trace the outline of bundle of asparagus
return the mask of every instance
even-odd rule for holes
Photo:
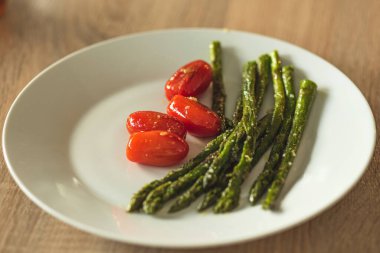
[[[180,211],[189,206],[202,195],[204,195],[198,207],[198,211],[202,211],[212,207],[215,213],[223,213],[231,211],[239,205],[242,184],[263,155],[272,144],[270,155],[262,172],[253,183],[249,195],[249,203],[256,204],[267,193],[262,203],[263,209],[273,209],[295,158],[317,88],[316,84],[309,80],[301,80],[298,98],[296,99],[293,84],[293,68],[289,66],[282,67],[280,58],[277,51],[263,55],[256,61],[247,62],[243,67],[241,96],[237,99],[232,121],[225,117],[225,102],[226,98],[222,73],[222,50],[220,42],[215,41],[210,44],[210,57],[213,70],[213,92],[212,109],[222,118],[222,133],[213,140],[209,142],[201,152],[178,169],[170,172],[164,177],[146,185],[132,197],[127,211],[132,212],[142,211],[148,214],[153,214],[160,210],[169,200],[176,198],[168,211],[172,213]],[[265,92],[269,83],[273,83],[274,97],[274,108],[262,118],[257,120],[259,112],[263,102]]]

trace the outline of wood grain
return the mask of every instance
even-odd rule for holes
[[[352,79],[370,103],[376,120],[380,120],[380,14],[380,1],[376,0],[357,1],[353,0],[304,0],[268,1],[230,0],[129,0],[123,1],[81,0],[54,1],[44,0],[25,1],[19,0],[8,0],[5,14],[0,17],[0,121],[2,126],[7,112],[12,102],[28,81],[50,64],[71,52],[96,42],[116,36],[150,30],[183,27],[223,27],[259,33],[286,40],[303,47],[323,57],[339,68]],[[287,231],[262,239],[226,247],[197,250],[204,253],[287,252],[380,252],[380,174],[378,170],[380,163],[380,149],[377,141],[374,157],[365,174],[353,190],[334,206],[312,220]],[[183,250],[169,250],[139,247],[99,238],[77,230],[56,220],[42,211],[26,198],[15,184],[1,157],[0,198],[0,252],[132,252],[141,253],[178,252],[190,252]]]

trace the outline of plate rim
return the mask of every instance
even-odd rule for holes
[[[9,108],[4,121],[2,132],[2,145],[4,161],[13,179],[21,190],[31,201],[45,212],[62,222],[82,231],[101,237],[133,245],[152,247],[180,249],[206,248],[230,245],[256,240],[289,230],[314,218],[334,206],[346,196],[356,186],[367,170],[372,161],[375,150],[377,133],[376,126],[376,121],[371,106],[362,92],[354,82],[342,71],[332,64],[315,53],[295,44],[273,37],[252,32],[240,30],[221,28],[206,28],[189,27],[187,28],[178,28],[151,30],[128,34],[118,36],[97,42],[76,50],[61,58],[46,67],[29,81],[16,97]],[[11,165],[6,147],[6,135],[9,118],[18,101],[23,95],[27,89],[30,89],[38,78],[57,65],[78,54],[106,44],[125,39],[157,34],[163,33],[182,32],[202,32],[206,31],[213,32],[230,32],[248,35],[252,35],[284,44],[295,48],[318,59],[341,74],[348,79],[361,97],[364,101],[371,118],[372,137],[371,150],[366,159],[365,165],[350,186],[346,188],[342,194],[333,201],[319,210],[314,214],[303,218],[287,226],[255,236],[246,236],[239,239],[233,239],[221,241],[216,239],[211,242],[196,243],[194,246],[188,243],[176,243],[169,245],[166,243],[154,243],[141,240],[130,239],[86,224],[69,217],[50,207],[29,191],[17,174],[15,170]]]

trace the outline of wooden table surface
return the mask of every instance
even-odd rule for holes
[[[158,29],[185,27],[215,27],[242,30],[268,35],[291,42],[321,56],[336,66],[349,76],[362,92],[369,102],[376,120],[380,120],[380,14],[380,0],[318,0],[285,0],[281,1],[271,0],[262,1],[236,0],[125,0],[113,1],[91,0],[70,0],[64,1],[36,0],[32,1],[8,0],[8,5],[4,15],[0,17],[0,121],[2,126],[7,112],[15,97],[34,76],[50,64],[70,53],[93,43],[116,36]],[[358,184],[339,203],[315,218],[290,230],[265,238],[241,244],[224,247],[198,250],[198,252],[233,252],[237,253],[250,252],[380,252],[380,150],[377,144],[374,157],[366,172]],[[119,243],[94,236],[73,228],[55,219],[41,210],[26,197],[16,185],[9,173],[1,156],[0,197],[0,252],[144,252],[148,253],[165,252],[185,252],[185,250],[169,250],[149,248]]]

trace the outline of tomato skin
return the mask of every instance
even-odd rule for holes
[[[175,95],[169,103],[167,110],[167,114],[171,115],[181,121],[185,126],[189,133],[195,136],[202,137],[208,137],[217,135],[221,129],[221,121],[218,115],[210,109],[203,105],[197,102],[196,100],[179,95]]]
[[[166,83],[165,88],[166,97],[170,100],[176,95],[191,96],[196,96],[200,94],[206,90],[210,84],[212,80],[212,69],[210,65],[206,62],[202,60],[195,60],[183,66],[176,71]]]
[[[147,165],[160,166],[170,166],[176,164],[186,157],[189,150],[188,144],[181,138],[177,135],[166,131],[154,130],[155,131],[139,132],[133,133],[130,138],[129,142],[126,149],[126,155],[129,160],[135,162]]]
[[[167,131],[176,134],[182,138],[186,138],[186,129],[183,123],[173,117],[163,113],[152,111],[137,111],[131,114],[130,114],[127,120],[126,125],[127,129],[131,134],[137,132],[157,130]]]

